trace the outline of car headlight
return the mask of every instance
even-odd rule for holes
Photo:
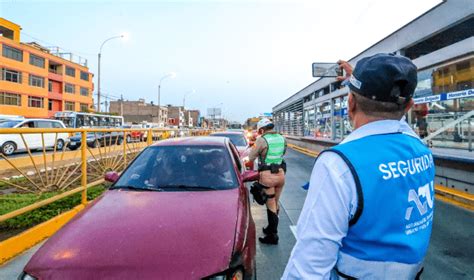
[[[23,272],[22,273],[18,278],[18,280],[37,280],[37,278],[27,274],[28,273]]]

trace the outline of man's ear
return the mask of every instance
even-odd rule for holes
[[[406,114],[414,105],[414,101],[412,97],[408,103],[407,103],[405,108],[404,111]]]
[[[349,113],[351,114],[355,113],[356,109],[356,101],[354,96],[351,91],[350,93],[349,91],[348,98],[348,115]]]

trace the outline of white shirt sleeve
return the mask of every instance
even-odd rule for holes
[[[336,262],[342,239],[346,236],[350,220],[353,216],[357,207],[357,193],[354,180],[351,172],[344,160],[334,152],[326,152],[319,157],[314,166],[311,176],[309,190],[297,224],[297,241],[294,247],[283,275],[281,279],[329,279]]]

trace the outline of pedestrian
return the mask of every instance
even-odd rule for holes
[[[413,105],[412,97],[417,83],[417,68],[407,57],[391,54],[377,54],[360,60],[354,70],[347,62],[339,61],[340,66],[347,72],[347,80],[350,91],[348,98],[348,114],[354,129],[340,144],[321,153],[316,161],[311,175],[308,193],[297,226],[297,239],[284,273],[282,279],[418,279],[423,270],[423,260],[427,251],[432,227],[434,195],[434,177],[435,171],[432,154],[406,122],[403,117]]]
[[[273,131],[274,125],[268,118],[262,118],[257,124],[257,130],[260,137],[258,137],[249,155],[249,161],[252,162],[258,158],[259,162],[258,168],[259,174],[259,183],[263,185],[266,196],[266,204],[267,210],[268,226],[263,229],[264,237],[260,237],[259,241],[265,244],[278,244],[279,200],[285,181],[286,164],[283,159],[286,149],[286,142],[284,137],[275,131]]]

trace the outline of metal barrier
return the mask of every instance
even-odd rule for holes
[[[1,146],[7,143],[17,150],[20,149],[24,150],[24,154],[14,154],[10,156],[0,153],[0,183],[11,190],[26,193],[42,193],[55,191],[60,193],[49,198],[0,215],[0,222],[2,222],[77,193],[82,192],[81,205],[87,205],[87,189],[100,184],[104,182],[103,177],[106,172],[112,170],[121,172],[127,165],[143,148],[152,145],[154,141],[174,137],[207,135],[213,131],[197,129],[182,130],[174,129],[96,129],[90,128],[76,129],[11,128],[13,129],[0,129],[0,137],[11,139],[2,141]],[[39,150],[39,154],[34,154],[34,150]]]

